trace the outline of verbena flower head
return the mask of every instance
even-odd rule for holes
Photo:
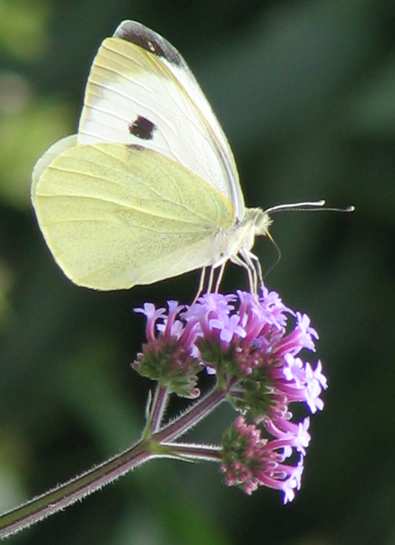
[[[288,403],[299,401],[306,402],[313,413],[324,408],[320,395],[327,385],[319,361],[314,368],[309,362],[304,361],[297,355],[315,351],[315,344],[318,334],[311,326],[307,315],[292,311],[286,307],[276,293],[264,290],[259,298],[251,293],[238,291],[236,296],[213,294],[204,295],[197,302],[182,313],[183,317],[189,324],[193,323],[196,328],[196,343],[203,363],[216,371],[219,381],[225,385],[235,381],[238,385],[229,391],[233,401],[239,410],[248,411],[257,418],[270,412],[274,415]]]
[[[252,424],[248,424],[243,417],[239,416],[224,435],[223,444],[223,461],[221,468],[225,477],[225,483],[229,486],[238,485],[248,494],[252,494],[260,485],[283,491],[285,503],[292,501],[295,495],[295,490],[300,489],[303,469],[303,454],[299,454],[299,460],[294,464],[284,462],[292,455],[294,444],[292,436],[270,440],[261,436],[261,430]]]
[[[163,308],[156,309],[152,303],[146,303],[143,308],[135,309],[135,312],[144,314],[147,318],[146,329],[147,342],[143,346],[142,353],[138,354],[137,358],[132,365],[141,375],[157,381],[162,385],[167,387],[169,391],[183,397],[195,398],[199,396],[200,392],[196,386],[197,382],[197,376],[201,369],[194,342],[196,335],[196,327],[192,324],[185,324],[178,319],[180,312],[184,307],[180,305],[175,301],[168,301],[168,312]]]
[[[328,386],[320,362],[313,364],[306,360],[315,352],[315,344],[318,336],[307,315],[292,310],[285,306],[278,294],[263,288],[259,296],[243,291],[226,295],[215,293],[205,294],[190,306],[182,307],[172,301],[168,303],[168,312],[148,304],[137,310],[147,316],[147,341],[135,364],[140,373],[157,380],[179,395],[192,397],[197,394],[197,375],[203,369],[216,374],[218,388],[225,392],[228,400],[243,416],[224,435],[222,470],[228,485],[238,485],[248,493],[263,485],[283,490],[285,501],[291,501],[300,485],[304,456],[310,440],[308,418],[294,422],[292,408],[295,403],[302,403],[307,411],[313,414],[323,409],[322,392]],[[289,457],[298,459],[297,464],[284,463]]]

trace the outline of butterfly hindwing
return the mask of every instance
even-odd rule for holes
[[[56,260],[67,276],[77,284],[103,290],[128,288],[134,285],[150,283],[210,264],[212,260],[213,239],[218,231],[229,228],[233,223],[234,211],[230,202],[202,179],[178,163],[152,150],[138,146],[129,146],[121,144],[95,144],[68,147],[46,166],[34,187],[33,201],[42,232]]]
[[[32,177],[32,181],[31,194],[34,201],[35,194],[35,187],[43,172],[52,161],[66,149],[77,145],[78,141],[78,135],[72,135],[63,138],[58,141],[49,148],[39,159],[35,165],[33,170]]]

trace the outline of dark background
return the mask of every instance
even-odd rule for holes
[[[53,141],[76,130],[88,68],[102,39],[111,34],[122,18],[134,18],[164,35],[184,54],[210,100],[228,136],[236,156],[247,205],[266,207],[283,203],[326,198],[332,206],[356,205],[356,214],[279,214],[271,231],[284,257],[266,281],[290,306],[308,312],[320,334],[319,352],[329,379],[325,412],[313,419],[313,438],[300,494],[292,505],[282,506],[278,493],[263,489],[250,497],[223,485],[217,467],[160,460],[147,465],[73,507],[9,540],[17,544],[221,545],[262,544],[268,545],[395,544],[394,435],[394,328],[393,323],[395,203],[395,3],[376,0],[320,0],[310,1],[216,0],[184,1],[0,0],[0,511],[71,477],[129,445],[139,435],[148,383],[127,367],[143,341],[143,320],[131,311],[147,300],[161,303],[168,298],[190,301],[196,289],[197,272],[132,291],[102,293],[74,287],[54,264],[38,229],[28,197],[32,164]],[[232,415],[224,407],[193,432],[196,438],[216,441]],[[246,286],[245,274],[231,267],[225,277],[224,290]],[[270,242],[259,240],[255,249],[266,267],[276,258]]]

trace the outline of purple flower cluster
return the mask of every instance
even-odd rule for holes
[[[283,491],[284,495],[284,503],[292,501],[295,496],[295,490],[300,488],[303,469],[302,457],[296,465],[290,465],[283,462],[292,455],[292,449],[288,438],[270,440],[261,437],[261,430],[253,424],[248,425],[244,417],[239,416],[224,435],[224,454],[221,469],[225,475],[225,481],[228,486],[239,485],[250,496],[260,485]]]
[[[137,310],[147,316],[147,341],[134,366],[146,376],[156,379],[179,395],[192,397],[197,395],[197,374],[204,368],[217,375],[217,387],[226,393],[227,398],[244,417],[239,417],[224,435],[222,472],[228,485],[238,485],[249,494],[261,485],[283,490],[285,502],[293,499],[295,489],[299,488],[303,465],[303,458],[310,440],[308,418],[296,423],[289,407],[296,402],[302,402],[312,414],[323,408],[321,393],[328,386],[319,361],[314,367],[302,357],[313,351],[319,334],[311,327],[309,318],[286,307],[276,293],[263,288],[260,296],[241,291],[230,295],[215,293],[205,294],[189,307],[183,307],[172,301],[168,303],[168,312],[148,304]],[[290,456],[295,465],[284,463]],[[260,437],[264,429],[268,437]]]
[[[164,308],[156,309],[152,303],[146,303],[143,308],[134,309],[138,313],[142,313],[147,317],[146,330],[147,341],[143,346],[143,351],[137,357],[132,366],[142,375],[157,381],[162,385],[167,387],[169,391],[183,397],[194,398],[200,396],[200,390],[196,387],[198,374],[202,369],[194,341],[196,337],[194,324],[185,324],[178,319],[180,311],[185,308],[174,301],[169,301],[167,314]]]

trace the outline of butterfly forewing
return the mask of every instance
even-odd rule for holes
[[[233,204],[235,216],[241,218],[244,214],[244,204],[234,160],[230,147],[222,130],[205,97],[183,58],[173,46],[158,34],[135,22],[125,21],[118,28],[113,38],[104,40],[93,63],[88,81],[79,128],[79,143],[111,142],[137,144],[159,152],[188,168],[225,195]]]

